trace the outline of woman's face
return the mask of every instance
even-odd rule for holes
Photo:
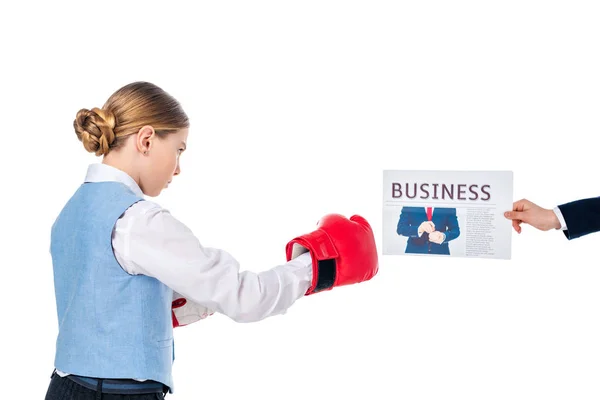
[[[180,173],[179,159],[181,154],[186,149],[186,145],[189,129],[185,128],[174,133],[170,133],[163,139],[159,138],[155,133],[150,137],[151,143],[145,155],[144,166],[140,174],[140,187],[145,194],[152,197],[158,196],[162,190],[166,188],[175,176]]]

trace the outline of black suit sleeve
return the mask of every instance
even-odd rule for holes
[[[558,206],[566,222],[567,230],[563,231],[566,237],[570,240],[592,233],[600,231],[600,197],[591,198],[578,200]]]

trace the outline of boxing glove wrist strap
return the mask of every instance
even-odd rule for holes
[[[324,290],[331,289],[335,281],[336,275],[336,259],[328,259],[326,260],[318,260],[317,271],[316,284],[313,292],[318,292]]]

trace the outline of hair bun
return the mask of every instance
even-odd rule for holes
[[[116,124],[116,120],[114,114],[110,111],[97,108],[91,110],[85,109],[81,109],[77,114],[73,124],[77,137],[81,141],[88,152],[93,152],[97,156],[104,155],[108,153],[111,145],[115,139],[114,129]]]

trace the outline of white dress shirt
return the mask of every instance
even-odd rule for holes
[[[567,230],[566,222],[558,206],[553,209],[553,210],[559,221],[561,225],[561,230]]]
[[[125,271],[133,275],[141,274],[156,278],[175,291],[174,297],[184,296],[187,300],[213,311],[223,314],[238,322],[252,322],[285,312],[294,302],[305,294],[312,281],[312,264],[310,255],[306,253],[284,264],[260,273],[246,271],[240,272],[240,265],[230,254],[223,250],[203,246],[187,226],[172,216],[169,211],[154,202],[145,200],[131,206],[116,223],[112,240],[115,257]],[[125,172],[104,164],[93,164],[89,166],[85,182],[114,181],[124,183],[138,196],[145,197],[136,182]]]
[[[240,272],[240,264],[226,251],[202,246],[189,228],[156,203],[147,200],[135,203],[118,220],[113,231],[112,244],[115,257],[123,269],[131,275],[146,275],[156,278],[174,290],[174,298],[186,297],[187,305],[176,311],[184,324],[194,322],[216,312],[223,314],[238,322],[252,322],[283,313],[298,299],[304,296],[312,281],[312,262],[309,253],[305,253],[286,263],[260,273],[246,271]],[[85,182],[99,182],[112,181],[124,183],[138,196],[145,197],[136,182],[124,172],[104,164],[93,164],[89,166]],[[60,376],[67,376],[67,372],[57,371]]]

